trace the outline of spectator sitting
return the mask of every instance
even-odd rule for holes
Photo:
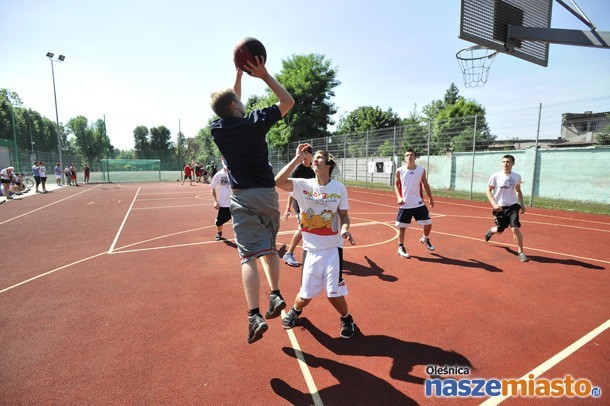
[[[11,182],[12,182],[14,174],[14,167],[10,166],[8,166],[8,167],[1,170],[0,173],[0,179],[2,186],[4,194],[8,200],[13,198],[10,193]]]

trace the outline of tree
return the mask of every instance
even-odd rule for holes
[[[295,106],[284,116],[283,120],[271,128],[269,132],[269,142],[274,146],[282,147],[293,141],[329,136],[328,126],[334,124],[331,117],[337,110],[331,99],[335,94],[334,89],[341,83],[336,79],[337,73],[336,68],[331,66],[331,61],[326,59],[323,55],[313,54],[306,55],[294,55],[287,59],[282,61],[283,68],[276,78],[295,99]],[[248,100],[245,106],[249,109],[269,106],[277,101],[271,90],[267,88],[265,97],[256,96]]]
[[[163,126],[152,128],[150,130],[150,150],[164,152],[169,150],[171,146],[171,131],[167,127]]]
[[[340,118],[336,133],[339,134],[346,134],[347,140],[347,148],[348,156],[361,156],[365,154],[367,138],[365,132],[391,128],[400,125],[400,118],[390,107],[387,111],[383,111],[379,106],[374,107],[368,106],[361,106]],[[382,154],[386,157],[388,153],[389,143],[379,147],[378,153]]]
[[[400,119],[397,113],[393,112],[391,108],[384,112],[379,106],[374,107],[368,106],[361,106],[345,115],[340,118],[336,133],[339,134],[348,134],[362,132],[369,130],[373,130],[389,128],[400,125]]]
[[[401,123],[403,130],[402,138],[398,154],[399,156],[409,147],[414,149],[419,154],[423,153],[428,141],[428,134],[429,130],[428,125],[424,119],[417,114],[417,108],[415,104],[413,110],[407,118],[403,119]]]
[[[147,158],[149,154],[150,148],[150,143],[148,138],[149,134],[148,128],[144,126],[138,126],[133,130],[134,138],[134,150],[136,158],[140,159]]]
[[[215,118],[211,118],[213,119],[208,120],[207,126],[201,129],[197,134],[196,139],[199,149],[194,155],[196,161],[202,162],[209,162],[213,160],[218,161],[220,158],[220,153],[216,145],[213,141],[211,133],[211,125]]]
[[[90,124],[85,116],[78,116],[68,121],[68,126],[69,132],[75,136],[74,143],[80,156],[84,158],[93,168],[99,160],[111,154],[113,148],[106,134],[105,122],[99,118],[95,123]]]

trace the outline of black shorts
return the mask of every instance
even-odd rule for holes
[[[9,179],[1,179],[1,183],[5,183],[10,184],[11,182],[11,180]]]
[[[411,219],[413,218],[421,225],[427,225],[432,224],[428,209],[425,205],[414,208],[404,209],[399,209],[395,226],[404,228],[409,227],[411,223]]]
[[[493,211],[497,228],[497,232],[500,233],[509,226],[513,228],[520,228],[521,226],[519,219],[519,212],[521,208],[520,204],[515,204],[510,206],[503,206],[501,211]]]
[[[37,186],[40,185],[41,181],[41,177],[39,176],[34,176],[35,181]]]
[[[221,226],[231,219],[230,207],[219,207],[215,224],[217,227]]]

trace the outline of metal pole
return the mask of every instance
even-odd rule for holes
[[[541,121],[541,117],[542,103],[539,103],[539,112],[537,129],[535,145],[534,156],[533,169],[530,194],[529,205],[531,208],[533,205],[533,198],[535,186],[536,169],[538,153],[538,147],[540,128]]]
[[[344,134],[344,149],[342,165],[343,181],[345,184],[345,162],[347,158],[347,153],[346,155],[347,147],[347,134]]]
[[[392,188],[393,192],[395,187],[395,182],[393,182],[394,178],[394,169],[396,157],[396,130],[397,132],[396,126],[394,126],[393,137],[393,142],[392,167],[390,171],[389,178],[389,183]]]
[[[367,130],[366,135],[365,155],[366,156],[365,163],[365,189],[368,189],[368,165],[369,165],[368,161],[368,157],[369,137],[369,130]]]
[[[182,139],[181,128],[181,123],[179,118],[179,124],[178,143],[178,153],[180,172],[180,180],[184,179],[183,178],[183,171],[181,153],[181,143]]]
[[[472,157],[471,182],[470,187],[469,199],[472,200],[473,185],[474,173],[475,158],[476,142],[477,121],[478,115],[476,114],[475,113],[474,122],[473,142]]]
[[[16,162],[16,169],[17,167],[16,173],[19,173],[20,171],[19,156],[18,158],[19,153],[18,151],[17,140],[15,123],[14,116],[14,109],[11,103],[11,119],[13,131],[14,141],[15,158]]]
[[[34,144],[32,133],[32,128],[31,117],[29,111],[27,112],[28,120],[28,125],[30,137],[31,144],[32,150],[32,155],[31,160],[35,159]]]
[[[426,173],[427,171],[427,176],[429,176],[430,164],[430,150],[431,130],[431,122],[429,122],[429,126],[427,144],[427,166]]]
[[[56,114],[57,135],[58,143],[58,148],[59,160],[63,165],[62,154],[62,149],[61,142],[60,129],[58,115],[57,99],[56,94],[56,88],[54,74],[54,68],[53,59],[50,59],[51,63],[52,71],[53,87],[54,95],[54,99]],[[63,185],[63,180],[62,183]]]

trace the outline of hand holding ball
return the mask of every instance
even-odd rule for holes
[[[258,40],[251,37],[247,37],[237,43],[234,49],[234,61],[236,68],[249,72],[247,62],[250,62],[256,66],[256,61],[255,57],[258,56],[259,61],[264,65],[266,61],[267,57],[266,51],[264,45]]]

